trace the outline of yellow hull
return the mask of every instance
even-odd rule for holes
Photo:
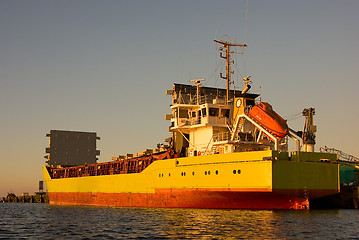
[[[254,152],[248,152],[208,155],[155,161],[140,173],[93,176],[56,179],[51,179],[47,167],[42,168],[50,197],[50,203],[55,204],[107,205],[116,206],[162,207],[247,208],[263,209],[284,208],[300,208],[309,199],[330,195],[339,192],[339,165],[327,162],[321,162],[321,159],[329,159],[336,160],[336,155],[317,153],[306,153],[294,154],[290,160],[287,154],[274,151],[258,151]]]

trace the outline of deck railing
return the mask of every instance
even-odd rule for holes
[[[231,136],[230,132],[220,132],[222,133],[217,133],[213,134],[213,140],[214,142],[225,141],[230,140]]]
[[[48,168],[50,176],[54,179],[63,178],[84,177],[89,176],[112,175],[117,174],[140,173],[154,161],[159,160],[167,159],[176,157],[176,155],[170,150],[161,153],[144,156],[135,158],[118,160],[110,162],[100,163],[85,165],[68,167],[58,168]]]

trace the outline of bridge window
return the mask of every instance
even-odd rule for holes
[[[179,118],[188,118],[188,111],[183,109],[180,109],[179,112]]]
[[[224,117],[229,118],[229,109],[221,109],[221,117]]]
[[[219,114],[219,109],[217,108],[209,108],[209,116],[218,116]]]
[[[246,106],[252,106],[252,108],[255,104],[255,101],[251,99],[246,99]]]
[[[202,116],[205,117],[207,116],[207,113],[206,108],[203,108],[202,111]]]

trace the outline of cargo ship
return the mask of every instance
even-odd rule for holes
[[[339,193],[340,189],[338,158],[336,154],[318,152],[314,152],[316,127],[313,123],[313,116],[315,112],[313,108],[304,109],[303,113],[305,120],[303,131],[296,131],[290,128],[282,117],[274,111],[269,103],[258,100],[259,94],[250,93],[250,76],[243,78],[243,90],[231,90],[232,56],[235,52],[231,48],[243,49],[248,45],[219,40],[215,40],[221,56],[225,60],[226,66],[225,77],[221,72],[220,77],[226,80],[227,88],[202,87],[204,79],[189,80],[194,84],[173,84],[172,90],[167,90],[166,94],[172,96],[171,113],[164,116],[170,122],[169,131],[171,136],[165,140],[167,144],[158,145],[156,149],[146,149],[140,153],[114,157],[108,162],[97,163],[96,141],[100,138],[94,133],[90,133],[53,130],[47,136],[51,138],[47,150],[47,165],[43,166],[43,172],[48,191],[50,204],[133,207],[192,208],[253,209],[309,209],[311,200]],[[296,151],[288,153],[288,143],[293,140],[296,145]]]

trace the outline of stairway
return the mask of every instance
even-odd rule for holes
[[[339,155],[338,156],[338,160],[346,162],[350,162],[359,163],[359,158],[349,154],[343,152],[334,148],[330,148],[326,146],[323,148],[322,146],[320,149],[321,152],[325,152],[335,154]]]
[[[241,131],[242,128],[244,124],[245,120],[245,119],[246,118],[242,117],[241,118],[237,120],[237,123],[234,129],[234,132],[232,134],[232,138],[230,139],[234,140],[236,137],[239,131]]]

